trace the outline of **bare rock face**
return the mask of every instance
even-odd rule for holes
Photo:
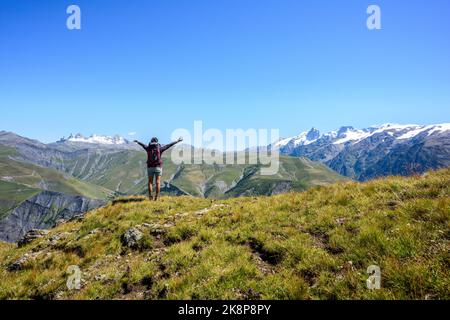
[[[69,220],[75,217],[78,218],[86,212],[102,206],[107,203],[102,200],[95,200],[80,196],[73,196],[55,192],[44,191],[27,200],[11,212],[7,217],[0,221],[0,240],[8,242],[17,242],[25,236],[28,231],[35,229],[43,230],[54,227],[58,221]]]

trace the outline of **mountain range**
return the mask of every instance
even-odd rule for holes
[[[94,134],[88,137],[87,137],[79,133],[77,134],[71,134],[66,138],[64,137],[55,143],[50,144],[51,147],[60,148],[65,146],[71,148],[75,149],[86,148],[91,148],[94,146],[102,148],[119,149],[124,149],[139,150],[139,147],[134,143],[118,135],[112,136],[100,135]]]
[[[58,220],[67,219],[97,207],[118,196],[142,194],[146,194],[147,183],[146,168],[146,155],[142,148],[120,137],[92,136],[87,138],[80,135],[74,135],[54,143],[46,144],[11,133],[2,131],[0,137],[0,240],[17,241],[29,230],[47,228],[56,224]],[[260,165],[208,165],[204,163],[196,165],[175,165],[169,160],[170,154],[166,153],[163,157],[165,165],[162,180],[162,193],[166,195],[185,195],[209,198],[226,198],[244,196],[271,195],[286,192],[291,190],[302,191],[314,186],[325,185],[346,179],[324,165],[305,158],[282,156],[280,160],[280,170],[276,176],[260,176]]]
[[[364,181],[384,176],[395,175],[407,175],[450,166],[450,123],[432,125],[409,125],[387,124],[361,129],[356,129],[350,126],[342,127],[338,130],[323,134],[314,128],[297,136],[281,140],[271,147],[279,147],[281,154],[297,157],[305,157],[325,164],[340,174],[356,180]]]
[[[171,162],[167,153],[163,156],[165,164],[162,182],[162,193],[166,195],[186,195],[198,197],[219,199],[244,196],[272,195],[292,191],[302,191],[315,186],[323,186],[347,179],[366,180],[389,175],[408,175],[450,166],[450,124],[431,125],[427,126],[386,124],[365,129],[346,127],[324,134],[314,128],[297,136],[281,140],[268,147],[279,148],[281,153],[279,173],[273,176],[263,176],[259,173],[260,165],[209,165],[204,163],[195,165],[176,165]],[[146,156],[141,147],[119,136],[112,137],[99,135],[87,137],[80,134],[72,135],[53,143],[45,144],[10,132],[0,131],[0,240],[16,242],[30,229],[50,228],[62,219],[68,219],[103,205],[118,196],[146,194]]]

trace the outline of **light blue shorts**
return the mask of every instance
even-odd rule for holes
[[[160,167],[149,167],[148,169],[147,167],[148,177],[152,177],[156,176],[157,177],[162,175],[162,168]]]

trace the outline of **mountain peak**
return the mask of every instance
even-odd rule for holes
[[[313,127],[307,134],[306,136],[307,140],[311,141],[314,140],[318,139],[320,136],[320,131]]]
[[[119,135],[110,136],[93,134],[89,137],[86,137],[78,132],[77,134],[70,134],[68,138],[62,138],[57,142],[63,143],[65,142],[80,143],[98,144],[102,145],[125,145],[129,143],[128,141]]]
[[[339,137],[340,136],[341,136],[346,133],[350,131],[354,131],[355,130],[353,126],[342,126],[338,131],[337,133]]]

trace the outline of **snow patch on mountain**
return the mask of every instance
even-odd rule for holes
[[[443,124],[435,125],[429,133],[429,135],[430,135],[436,132],[443,132],[450,131],[450,123],[445,123]]]
[[[71,134],[68,138],[63,138],[58,142],[63,142],[86,143],[91,144],[114,145],[125,145],[129,143],[127,140],[120,136],[116,135],[117,136],[112,136],[98,135],[94,134],[89,137],[86,137],[80,134],[76,134],[76,135]]]
[[[403,140],[410,139],[424,132],[428,132],[428,135],[441,132],[450,131],[450,123],[431,125],[423,125],[409,124],[405,125],[399,124],[386,123],[386,124],[372,126],[365,129],[356,129],[350,126],[342,127],[338,130],[329,132],[325,134],[320,134],[320,132],[314,128],[308,132],[303,132],[297,136],[280,140],[280,141],[274,145],[281,148],[288,146],[293,147],[305,146],[319,141],[321,142],[325,140],[334,145],[342,145],[355,144],[375,135],[384,133],[393,137],[399,140]]]
[[[345,133],[345,137],[333,142],[333,144],[341,144],[349,142],[356,143],[368,138],[377,134],[384,133],[394,137],[397,134],[401,134],[401,136],[397,137],[398,140],[403,140],[410,139],[418,135],[423,132],[429,131],[428,136],[436,132],[441,132],[445,131],[450,130],[450,124],[429,125],[425,126],[418,125],[412,124],[407,125],[393,124],[384,124],[377,126],[373,126],[367,129],[357,130],[350,130]]]
[[[435,133],[440,132],[450,131],[450,123],[446,123],[446,124],[433,125],[423,126],[418,126],[413,130],[407,132],[401,136],[396,139],[400,140],[411,139],[424,132],[428,132],[428,136],[429,136]]]
[[[291,137],[289,138],[282,139],[275,143],[274,146],[277,147],[282,147],[286,146],[290,141],[291,143],[292,138]]]
[[[351,129],[340,135],[342,138],[332,143],[336,145],[340,144],[344,144],[348,142],[358,141],[362,140],[370,135],[370,132],[368,132],[363,130],[359,130]]]
[[[308,132],[303,132],[299,135],[298,136],[285,139],[282,139],[276,143],[275,142],[275,147],[283,147],[289,145],[287,144],[291,144],[295,147],[308,145],[318,140],[321,136],[320,132],[317,129],[313,128]]]
[[[308,145],[312,143],[318,139],[312,139],[308,138],[308,132],[303,132],[303,133],[293,139],[292,141],[294,145],[295,146],[304,145]]]

